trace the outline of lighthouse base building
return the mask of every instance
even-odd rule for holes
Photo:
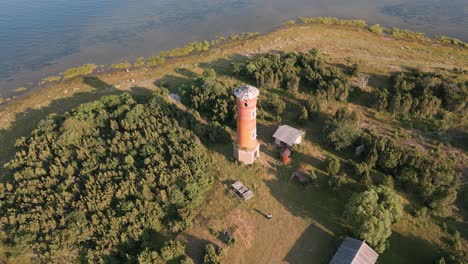
[[[253,164],[255,161],[260,155],[260,144],[257,143],[257,146],[253,149],[245,149],[239,148],[236,142],[234,142],[233,145],[234,153],[234,157],[239,161],[244,163],[245,164]]]
[[[260,154],[260,145],[257,140],[256,118],[257,108],[257,99],[259,95],[259,90],[255,87],[247,85],[239,87],[235,91],[237,115],[237,141],[233,143],[234,156],[237,160],[246,164],[253,164]]]

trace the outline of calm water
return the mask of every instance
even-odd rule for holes
[[[182,45],[193,40],[213,39],[217,36],[241,32],[266,32],[281,24],[285,20],[302,16],[336,16],[342,18],[362,18],[372,23],[380,23],[386,26],[396,26],[433,34],[442,34],[468,41],[468,0],[286,0],[129,0],[0,0],[0,96],[7,97],[13,95],[13,90],[20,86],[30,87],[32,83],[46,76],[56,74],[67,68],[85,63],[108,64],[150,55],[162,50]]]

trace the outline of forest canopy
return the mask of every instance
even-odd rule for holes
[[[12,180],[0,185],[1,242],[30,249],[46,262],[75,262],[79,260],[89,263],[108,261],[129,263],[152,259],[168,261],[173,258],[179,260],[184,259],[180,245],[171,243],[160,249],[155,243],[161,230],[178,231],[188,226],[194,217],[193,209],[199,205],[212,181],[211,177],[206,175],[207,159],[206,151],[194,134],[178,123],[184,121],[171,117],[175,111],[155,98],[144,104],[137,103],[129,93],[118,96],[109,96],[97,101],[79,106],[65,115],[50,115],[38,125],[29,138],[20,138],[16,144],[16,156],[4,166],[11,172]]]

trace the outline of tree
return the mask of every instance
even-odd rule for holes
[[[308,178],[311,184],[316,185],[317,185],[318,181],[318,178],[315,172],[315,170],[311,169],[307,175]]]
[[[372,187],[364,192],[354,194],[347,205],[344,214],[344,221],[349,224],[349,230],[354,236],[365,241],[379,253],[383,253],[388,248],[389,244],[387,241],[391,234],[391,225],[401,219],[403,211],[402,198],[391,189],[384,187]]]
[[[325,125],[324,130],[328,143],[332,145],[336,150],[340,150],[349,146],[359,137],[360,133],[359,123],[359,119],[356,113],[351,111],[346,108],[341,108],[335,113],[334,117],[326,121]]]
[[[217,264],[221,263],[220,261],[222,254],[221,250],[216,248],[212,243],[208,243],[205,248],[205,252],[203,264]]]
[[[336,157],[330,156],[327,159],[327,171],[329,174],[330,175],[335,175],[339,172],[340,168],[340,162]]]
[[[301,112],[299,116],[298,120],[300,124],[305,124],[307,122],[309,118],[307,109],[304,107],[302,107]]]
[[[321,106],[320,101],[317,97],[313,96],[307,102],[306,106],[308,113],[309,118],[318,116],[321,110]]]
[[[344,183],[345,181],[345,175],[330,175],[330,177],[328,183],[329,188],[333,191],[335,191],[339,190]]]

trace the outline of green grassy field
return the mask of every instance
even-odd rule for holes
[[[324,119],[344,104],[328,104],[319,117],[302,126],[295,123],[295,110],[302,96],[282,95],[289,103],[282,122],[305,129],[306,139],[293,157],[293,162],[287,166],[279,164],[277,160],[278,151],[272,143],[271,137],[278,124],[273,122],[259,121],[258,134],[262,144],[262,157],[254,166],[239,165],[232,160],[232,144],[211,148],[210,155],[213,165],[209,168],[216,177],[216,181],[192,227],[178,236],[179,240],[187,242],[187,253],[197,261],[201,260],[205,243],[209,241],[223,247],[227,247],[218,238],[221,231],[232,230],[238,243],[228,248],[223,263],[312,263],[328,263],[346,233],[341,218],[344,206],[353,193],[363,189],[349,176],[345,185],[339,192],[330,191],[327,186],[328,177],[324,172],[324,160],[326,155],[339,155],[322,144],[321,131]],[[300,25],[279,30],[252,39],[228,43],[205,53],[170,60],[155,68],[147,68],[74,79],[58,83],[40,90],[32,90],[25,96],[0,105],[0,165],[13,155],[15,138],[27,136],[42,118],[50,113],[62,113],[82,103],[91,101],[106,95],[130,91],[135,95],[144,97],[164,86],[177,93],[179,86],[200,73],[206,68],[214,68],[221,77],[234,82],[241,82],[229,76],[229,63],[257,54],[273,51],[307,51],[313,48],[318,48],[330,65],[347,65],[349,58],[360,61],[363,72],[370,75],[368,91],[388,85],[387,76],[392,72],[417,68],[443,71],[468,66],[468,49],[454,47],[403,41],[373,34],[363,29],[321,25]],[[464,242],[464,250],[467,250],[468,229],[465,211],[454,212],[451,218],[417,218],[410,214],[413,205],[407,200],[406,211],[403,219],[394,226],[393,234],[390,239],[391,247],[380,258],[380,263],[432,263],[443,249],[450,247],[450,241],[441,226],[443,222],[460,231]],[[437,143],[432,137],[415,130],[405,129],[390,117],[378,114],[368,107],[369,102],[365,96],[357,96],[355,101],[353,95],[348,106],[362,114],[364,127],[376,130],[380,133],[391,135],[398,131],[404,131],[412,143],[428,148]],[[316,169],[319,177],[318,185],[305,187],[288,179],[297,168]],[[229,183],[239,179],[256,193],[250,201],[244,202],[229,190]],[[0,257],[12,263],[25,263],[26,253],[10,248],[1,248]],[[465,150],[449,145],[444,150],[459,153],[462,167],[466,169],[467,161]],[[268,213],[273,213],[273,220],[268,220],[263,216]],[[343,160],[350,157],[338,156]],[[264,92],[265,99],[270,94]]]

